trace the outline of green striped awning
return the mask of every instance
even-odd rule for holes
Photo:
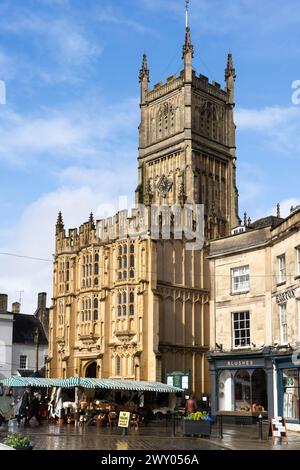
[[[58,387],[63,385],[61,385],[63,381],[62,379],[51,379],[43,378],[27,377],[13,376],[5,379],[2,379],[1,382],[2,383],[4,387],[37,387],[35,388],[44,387],[51,387],[56,386]]]
[[[177,393],[183,391],[182,389],[158,382],[142,381],[137,381],[117,379],[106,379],[84,378],[70,378],[66,380],[65,378],[62,386],[66,388],[76,387],[91,388],[97,388],[115,390],[142,391],[147,391],[165,393]]]
[[[79,387],[91,389],[101,388],[100,389],[132,391],[144,391],[162,393],[175,393],[182,392],[182,389],[158,382],[143,381],[139,381],[116,379],[105,379],[85,378],[73,377],[64,379],[46,378],[39,378],[14,376],[1,381],[3,386],[10,387],[53,387],[72,388]]]

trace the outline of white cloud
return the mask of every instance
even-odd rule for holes
[[[0,28],[5,33],[16,36],[25,35],[29,40],[34,52],[40,54],[43,50],[43,57],[47,58],[45,65],[42,60],[37,64],[28,53],[30,49],[25,48],[22,54],[13,59],[13,54],[10,50],[10,64],[15,63],[15,67],[19,72],[19,78],[32,80],[38,78],[50,83],[70,82],[75,84],[82,77],[86,69],[96,61],[101,55],[103,48],[98,38],[94,38],[92,33],[79,18],[77,20],[67,16],[62,12],[55,15],[37,10],[28,9],[25,4],[22,9],[4,10],[1,15],[1,9],[5,7],[0,4]]]
[[[64,186],[43,196],[26,208],[17,224],[7,233],[2,234],[2,242],[6,252],[47,259],[51,259],[54,252],[54,241],[55,227],[58,211],[62,211],[66,229],[76,227],[88,220],[90,211],[94,212],[95,218],[101,218],[105,216],[113,216],[117,210],[125,209],[126,196],[132,200],[134,186],[126,193],[121,193],[120,183],[124,177],[124,170],[116,168],[114,172],[95,172],[95,181],[88,181],[93,172],[78,168],[67,169],[62,176],[63,180],[71,185],[75,182],[79,185],[75,188]],[[0,273],[0,291],[8,293],[11,303],[18,298],[17,290],[24,290],[23,297],[23,309],[28,313],[34,312],[36,302],[36,296],[38,292],[44,291],[48,293],[49,302],[52,295],[52,262],[38,261],[27,259],[0,255],[1,268]],[[123,196],[121,206],[118,202],[117,196]],[[132,173],[130,182],[133,183],[134,177]]]
[[[58,158],[86,160],[91,159],[103,162],[103,158],[109,164],[113,164],[112,157],[118,155],[120,147],[123,154],[123,160],[128,157],[130,151],[134,151],[134,138],[138,120],[138,99],[127,99],[117,105],[105,105],[101,100],[90,97],[63,108],[41,109],[30,115],[18,113],[7,106],[2,108],[0,116],[0,159],[7,160],[11,163],[26,165],[39,158],[47,158],[49,162]]]
[[[273,150],[282,154],[293,152],[300,152],[300,107],[284,107],[274,106],[261,109],[248,109],[238,108],[236,112],[235,118],[237,126],[239,132],[249,132],[261,134],[262,139],[265,145],[269,146]]]
[[[294,207],[295,209],[295,207],[300,205],[300,199],[295,197],[290,197],[292,198],[285,199],[280,202],[280,209],[281,217],[285,217],[284,218],[289,216],[291,212],[291,208]],[[277,212],[277,205],[270,210],[269,215],[270,213],[275,215]]]
[[[267,107],[263,109],[249,109],[237,108],[235,119],[239,130],[256,131],[263,132],[267,130],[272,131],[275,127],[282,126],[299,121],[300,126],[300,108],[292,107],[284,107],[274,106],[272,107]]]
[[[125,195],[132,202],[137,178],[136,169],[137,152],[135,139],[138,119],[138,102],[136,98],[126,100],[116,105],[105,105],[98,100],[83,100],[63,109],[40,110],[33,116],[24,115],[4,107],[0,124],[0,158],[7,158],[10,164],[24,165],[29,171],[33,164],[47,172],[56,184],[56,188],[28,204],[18,222],[6,229],[0,228],[1,251],[49,259],[54,250],[54,230],[58,211],[62,210],[66,228],[78,226],[88,219],[90,211],[94,212],[95,218],[114,215],[116,211],[127,208],[126,197],[120,202],[118,198]],[[2,256],[0,255],[0,292],[8,292],[11,303],[18,298],[17,290],[24,290],[23,305],[26,312],[31,312],[35,309],[36,295],[39,291],[47,291],[51,298],[52,292],[52,263]]]
[[[154,31],[150,27],[143,24],[139,22],[123,16],[119,14],[118,15],[116,11],[104,10],[103,9],[99,12],[95,16],[96,21],[105,23],[109,23],[117,25],[122,25],[131,28],[140,33],[151,33]]]

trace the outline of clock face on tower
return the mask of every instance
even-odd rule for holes
[[[162,176],[158,182],[157,187],[162,197],[166,197],[172,185],[172,184],[165,175],[162,175]]]

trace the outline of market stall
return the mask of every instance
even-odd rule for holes
[[[16,376],[1,380],[4,387],[16,388],[47,389],[47,398],[48,418],[56,420],[61,424],[64,423],[88,424],[95,423],[101,425],[108,425],[112,426],[117,423],[118,415],[119,411],[129,411],[131,414],[132,424],[138,425],[139,420],[146,419],[147,410],[144,404],[144,399],[145,395],[170,394],[182,393],[182,389],[158,382],[135,381],[116,379],[102,379],[73,377],[64,379],[25,377],[19,377]]]

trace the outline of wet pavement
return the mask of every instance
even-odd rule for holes
[[[122,430],[116,427],[112,428],[93,426],[56,425],[44,423],[41,427],[11,427],[9,431],[20,432],[24,435],[29,435],[34,445],[34,450],[143,450],[147,451],[152,450],[237,450],[300,450],[300,434],[291,432],[288,433],[289,441],[288,445],[284,440],[280,445],[279,441],[273,446],[272,439],[268,439],[268,426],[264,425],[263,440],[259,441],[259,433],[258,426],[233,426],[225,425],[223,431],[223,439],[219,438],[218,426],[214,426],[211,438],[183,437],[181,433],[181,423],[177,423],[176,432],[176,437],[172,437],[172,428],[171,424],[153,422],[147,426],[142,426],[138,429],[131,428],[128,436],[122,436]],[[0,430],[0,441],[6,436],[7,430]]]

